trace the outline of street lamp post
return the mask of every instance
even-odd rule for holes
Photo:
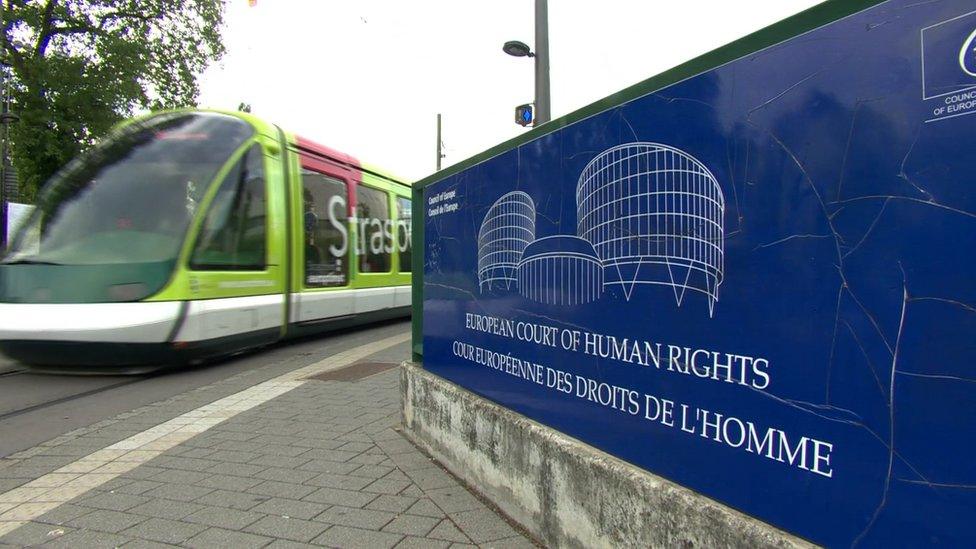
[[[535,65],[535,78],[536,108],[537,112],[536,119],[538,124],[547,123],[550,119],[550,92],[549,69],[548,22],[547,0],[535,0],[535,40],[536,44]]]
[[[551,119],[550,108],[549,50],[548,43],[548,19],[547,0],[535,0],[535,41],[536,51],[532,52],[529,46],[519,41],[509,41],[504,44],[503,51],[508,54],[517,57],[533,57],[535,61],[535,103],[534,126],[547,122]]]

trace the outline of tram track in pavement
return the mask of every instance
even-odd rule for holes
[[[130,385],[144,381],[151,376],[138,376],[115,383],[72,394],[5,412],[0,413],[0,422],[10,418],[18,416],[61,404],[84,398],[125,386]],[[0,378],[22,374],[29,374],[29,370],[17,370],[13,371],[0,373]]]

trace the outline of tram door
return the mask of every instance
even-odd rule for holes
[[[268,217],[273,205],[269,204],[265,171],[266,156],[260,145],[255,144],[240,155],[221,181],[206,213],[190,257],[191,289],[199,299],[191,301],[188,316],[193,327],[191,338],[210,339],[243,335],[258,336],[261,340],[275,341],[280,335],[283,297],[280,291],[284,261],[282,246],[269,246],[270,242],[283,238],[273,224],[269,228]]]
[[[292,322],[310,322],[354,314],[354,295],[349,289],[350,277],[351,240],[349,228],[351,183],[348,172],[345,168],[308,155],[301,155],[302,211],[300,237],[302,251],[295,264],[302,274],[301,283],[294,301]]]

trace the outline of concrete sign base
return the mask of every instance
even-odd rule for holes
[[[557,431],[497,405],[409,362],[403,364],[401,378],[404,434],[549,547],[815,547],[809,543],[672,482],[642,470]]]

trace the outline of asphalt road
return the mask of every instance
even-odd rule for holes
[[[160,401],[250,370],[262,369],[255,379],[257,383],[311,363],[343,350],[410,330],[409,319],[327,334],[314,338],[302,339],[193,368],[137,376],[71,375],[37,374],[20,369],[5,358],[0,357],[0,458],[26,449],[70,431],[93,424],[138,407]],[[395,356],[389,353],[383,359],[391,362],[407,359],[408,345],[399,346]]]

